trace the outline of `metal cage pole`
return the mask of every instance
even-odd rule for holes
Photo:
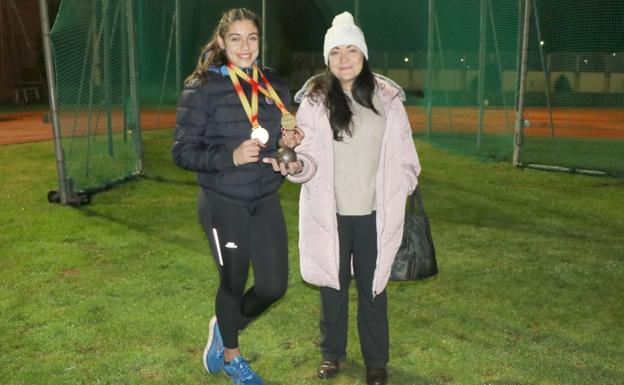
[[[266,37],[267,33],[266,28],[266,0],[262,0],[262,32],[261,41],[262,39],[261,59],[262,65],[266,66],[267,65],[266,60]]]
[[[133,127],[133,138],[136,151],[138,155],[138,173],[143,173],[144,169],[143,160],[143,147],[140,123],[140,113],[138,83],[138,65],[136,57],[135,21],[134,16],[134,1],[124,1],[126,8],[126,23],[128,43],[129,84],[131,101],[131,108],[136,120]]]
[[[520,154],[523,141],[524,117],[527,68],[528,55],[529,35],[531,8],[532,0],[525,0],[524,5],[524,11],[522,33],[522,43],[520,56],[521,58],[520,63],[519,74],[520,78],[518,86],[517,115],[514,130],[514,139],[513,162],[514,166],[520,166]]]
[[[66,174],[64,154],[62,143],[62,136],[58,114],[55,73],[53,63],[53,57],[50,33],[50,27],[47,0],[39,0],[40,16],[45,63],[50,109],[50,117],[53,129],[53,133],[56,162],[56,166],[59,184],[59,195],[60,203],[64,205],[68,204],[70,195],[72,195],[70,182]]]
[[[481,149],[484,121],[484,111],[485,107],[484,103],[485,95],[485,83],[487,46],[487,8],[488,4],[487,0],[481,0],[480,9],[480,34],[479,57],[479,66],[478,99],[479,112],[478,116],[477,139],[477,150]]]
[[[101,18],[102,28],[102,45],[98,47],[101,51],[103,64],[104,90],[104,105],[106,112],[106,126],[108,150],[109,156],[114,156],[113,136],[112,107],[111,101],[112,97],[111,82],[111,67],[110,60],[112,41],[112,35],[114,32],[109,28],[110,14],[110,2],[107,0],[102,1],[102,14]],[[86,139],[90,141],[91,137]]]
[[[121,56],[121,87],[120,91],[121,97],[123,122],[122,125],[124,143],[126,143],[128,139],[128,107],[126,102],[127,98],[126,91],[126,84],[128,84],[127,72],[128,64],[128,57],[127,53],[128,49],[127,38],[127,32],[124,23],[124,18],[125,12],[123,9],[123,4],[118,3],[117,6],[119,7],[120,15],[119,21],[120,25],[119,32],[120,30]]]
[[[444,56],[444,52],[442,47],[442,43],[438,18],[438,14],[439,13],[435,12],[434,24],[440,58],[440,65],[442,70],[446,70]],[[449,94],[449,91],[446,86],[444,91],[445,95],[445,99],[446,103],[447,113],[449,128],[453,131],[452,111],[451,110]]]
[[[176,9],[173,14],[170,29],[166,55],[163,76],[158,105],[158,112],[156,122],[156,127],[160,129],[160,121],[164,97],[167,83],[172,46],[175,33],[176,39],[176,89],[178,94],[181,92],[180,85],[179,68],[177,63],[179,54],[178,36],[179,32],[178,27],[179,27],[178,20],[178,1],[176,0]]]
[[[429,0],[428,9],[428,26],[427,61],[426,91],[427,93],[427,110],[426,131],[427,137],[431,137],[432,121],[432,113],[433,91],[432,87],[433,79],[433,70],[434,38],[435,8],[435,0]]]
[[[492,0],[488,0],[489,15],[490,19],[493,36],[493,40],[496,54],[498,70],[500,82],[500,87],[502,100],[504,108],[506,125],[509,130],[511,127],[511,122],[509,117],[509,113],[507,107],[507,97],[505,96],[504,77],[504,73],[502,64],[500,51],[498,39],[497,35],[497,31],[493,7]]]
[[[176,89],[178,96],[182,89],[182,34],[181,9],[180,0],[175,0],[175,18],[176,40]]]
[[[551,133],[551,137],[555,137],[552,111],[552,107],[550,89],[551,85],[550,76],[550,70],[547,66],[544,53],[544,46],[542,38],[538,12],[536,0],[533,0],[532,4],[533,8],[534,16],[539,47],[540,57],[544,75],[546,85],[545,89],[547,106],[548,112],[548,122]]]

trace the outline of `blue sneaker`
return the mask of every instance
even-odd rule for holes
[[[209,334],[206,347],[205,348],[203,356],[203,362],[206,369],[209,373],[214,374],[219,372],[223,369],[224,361],[224,347],[217,321],[216,316],[213,316],[209,325]]]
[[[235,385],[264,385],[263,381],[251,368],[247,362],[242,356],[238,355],[230,362],[223,365],[223,369],[226,374]]]

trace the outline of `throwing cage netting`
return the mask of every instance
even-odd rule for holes
[[[74,194],[88,194],[111,185],[141,172],[141,137],[139,120],[134,33],[135,26],[132,2],[120,0],[63,0],[50,35],[51,46],[54,53],[54,69],[57,115],[56,125],[62,138],[62,159],[65,175],[61,183],[65,183],[67,201],[75,200]],[[51,200],[58,198],[50,195]]]
[[[466,2],[429,0],[428,4],[427,59],[424,69],[425,91],[424,122],[419,132],[423,137],[440,146],[464,153],[490,159],[501,159],[509,156],[513,148],[513,139],[517,90],[519,10],[517,1],[483,0]]]
[[[263,43],[260,58],[286,78],[293,94],[309,77],[325,70],[322,53],[323,36],[335,15],[348,9],[365,32],[372,71],[390,77],[406,90],[409,116],[415,135],[440,147],[486,159],[511,159],[518,165],[624,175],[624,3],[618,0],[605,0],[597,4],[566,0],[554,3],[543,0],[422,0],[407,2],[400,0],[324,0],[277,2],[262,1],[142,0],[126,1],[116,0],[63,0],[52,32],[59,117],[68,179],[74,191],[92,191],[141,172],[141,147],[138,104],[172,112],[184,79],[193,69],[202,46],[208,41],[224,9],[243,6],[263,15]]]
[[[530,35],[527,62],[525,110],[525,122],[519,155],[520,164],[540,168],[589,173],[602,173],[624,176],[624,2],[617,0],[595,2],[530,0],[528,6]]]

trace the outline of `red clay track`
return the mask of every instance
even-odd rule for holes
[[[42,117],[48,111],[29,111],[31,112],[0,113],[0,145],[50,140],[53,138],[52,125],[43,122]],[[160,111],[152,109],[143,109],[141,113],[141,127],[144,129],[149,129],[171,127],[175,126],[175,110],[169,109]]]
[[[624,139],[624,109],[591,108],[565,109],[552,109],[553,133],[550,128],[547,108],[526,108],[525,113],[525,120],[529,123],[524,132],[524,136],[542,137],[573,138]],[[432,124],[435,132],[464,133],[474,132],[478,124],[478,109],[466,107],[437,107],[433,109]],[[504,133],[512,133],[515,120],[515,111],[492,108],[486,110],[484,114],[484,132],[489,134]],[[422,107],[407,107],[410,122],[414,131],[419,132],[425,132],[426,110]]]
[[[562,109],[552,110],[555,137],[617,139],[624,139],[624,109],[589,108],[585,109]],[[0,113],[0,145],[50,140],[52,139],[52,126],[41,121],[45,111],[30,112]],[[478,122],[478,109],[463,107],[452,107],[450,120],[447,108],[437,107],[431,120],[436,131],[441,127],[453,126],[448,132],[473,132]],[[485,133],[508,133],[512,131],[514,116],[512,111],[505,111],[492,108],[485,111]],[[175,123],[175,111],[171,109],[165,110],[143,109],[141,115],[141,128],[146,129],[173,127]],[[531,108],[526,110],[526,118],[530,124],[525,130],[525,136],[551,136],[551,131],[549,127],[547,110],[543,108]],[[425,131],[426,112],[424,107],[407,107],[409,119],[415,132]]]

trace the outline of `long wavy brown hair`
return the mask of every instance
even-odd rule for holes
[[[332,72],[328,66],[325,72],[313,79],[310,89],[309,94],[315,97],[321,97],[325,107],[329,112],[329,119],[333,134],[334,141],[342,141],[344,134],[352,137],[353,129],[352,121],[353,113],[351,107],[351,102],[341,87],[340,82]],[[373,104],[373,93],[376,85],[374,76],[368,64],[368,61],[364,58],[362,70],[358,75],[353,83],[351,92],[354,100],[359,104],[370,109],[379,115]]]
[[[237,21],[248,20],[252,21],[256,27],[260,36],[261,34],[261,24],[260,19],[256,13],[245,8],[233,8],[224,13],[214,31],[211,39],[202,49],[196,67],[190,75],[185,80],[186,85],[198,82],[203,83],[207,78],[208,71],[211,66],[219,66],[227,64],[227,60],[225,50],[220,48],[216,38],[220,36],[225,41],[227,31],[232,23]]]

